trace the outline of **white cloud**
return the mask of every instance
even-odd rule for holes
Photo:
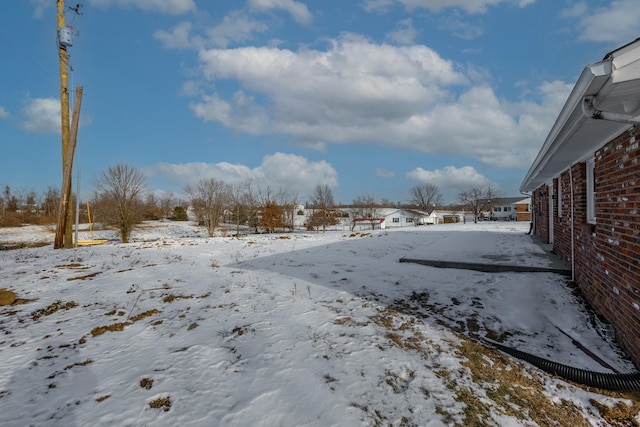
[[[511,103],[499,99],[490,87],[481,83],[469,88],[469,79],[452,63],[425,46],[419,45],[401,47],[375,44],[358,36],[348,34],[332,42],[326,51],[302,49],[296,52],[284,49],[261,47],[200,50],[201,70],[204,77],[215,82],[234,81],[241,87],[231,95],[208,93],[191,103],[192,112],[206,121],[216,122],[240,132],[256,135],[285,135],[300,144],[322,148],[331,143],[377,143],[381,145],[443,155],[469,155],[493,167],[526,167],[533,159],[571,88],[561,82],[545,83],[528,95],[536,100]],[[469,75],[478,78],[478,72],[469,69]]]
[[[485,187],[491,185],[495,187],[497,186],[471,166],[465,166],[458,168],[454,166],[445,166],[444,168],[430,171],[419,167],[407,173],[407,177],[421,183],[428,183],[436,186],[442,191],[458,193],[472,187]]]
[[[60,113],[61,109],[60,100],[55,98],[37,98],[28,101],[22,111],[25,119],[18,123],[20,127],[30,132],[39,133],[60,133],[61,120]]]
[[[89,0],[89,4],[93,6],[106,8],[111,6],[124,7],[136,7],[145,11],[155,11],[168,14],[175,15],[183,14],[189,12],[195,12],[197,8],[194,0]]]
[[[335,188],[338,184],[338,175],[335,169],[325,161],[312,162],[305,158],[294,154],[276,153],[264,157],[261,166],[252,169],[244,165],[223,162],[219,163],[193,163],[179,164],[159,163],[144,169],[145,174],[151,177],[158,176],[183,186],[196,183],[203,178],[214,178],[222,180],[230,184],[242,184],[250,180],[255,188],[263,188],[269,187],[274,191],[281,188],[297,192],[300,197],[305,198],[319,184],[327,184],[331,188]]]
[[[250,109],[254,116],[258,108],[250,102],[251,97],[244,92],[252,92],[269,98],[273,107],[259,111],[261,119],[254,122],[267,126],[262,128],[250,128],[252,132],[289,134],[300,140],[310,141],[330,140],[348,142],[360,138],[357,134],[368,128],[371,122],[402,119],[414,111],[433,105],[446,96],[439,85],[466,84],[464,76],[455,70],[453,63],[442,59],[433,51],[425,46],[397,47],[386,45],[376,45],[357,37],[347,35],[333,42],[329,51],[303,50],[297,53],[285,49],[248,47],[228,50],[214,49],[201,51],[202,72],[206,78],[213,80],[238,80],[244,89],[235,95],[233,101],[223,102],[218,94],[210,95],[192,106],[200,117],[217,121],[241,130],[246,126],[246,114]]]
[[[626,43],[631,41],[638,37],[638,23],[640,20],[640,10],[637,0],[617,0],[612,2],[606,7],[600,7],[590,10],[588,5],[584,2],[578,3],[571,8],[566,10],[564,16],[578,19],[578,28],[581,32],[580,39],[586,41],[609,42],[620,44]]]
[[[414,41],[418,34],[418,31],[413,27],[411,18],[406,20],[400,21],[398,29],[392,32],[386,34],[386,38],[395,42],[399,44],[406,45],[413,44]]]
[[[379,12],[384,12],[392,5],[397,3],[402,5],[409,10],[419,8],[426,9],[434,12],[438,12],[447,9],[458,9],[463,10],[469,14],[482,13],[486,12],[489,6],[495,6],[501,3],[511,3],[516,4],[520,7],[524,7],[534,2],[536,0],[364,0],[363,5],[366,11],[370,12],[374,11]]]
[[[275,9],[281,9],[287,11],[294,19],[297,23],[305,24],[310,23],[313,17],[304,3],[292,0],[249,0],[249,6],[254,10],[265,12]]]
[[[471,40],[482,36],[484,32],[484,27],[467,22],[466,22],[459,17],[457,13],[452,16],[441,18],[439,27],[452,33],[456,37],[466,40]]]
[[[250,17],[245,13],[241,11],[235,11],[225,16],[222,22],[206,31],[208,39],[214,46],[221,47],[226,47],[233,42],[241,42],[253,39],[255,33],[262,33],[268,30],[267,25]]]
[[[38,20],[43,19],[46,10],[55,6],[55,3],[49,0],[30,0],[33,5],[34,5],[34,9],[33,18]]]
[[[375,171],[376,176],[383,178],[391,178],[395,177],[395,173],[393,171],[389,171],[381,168],[376,168]]]
[[[170,31],[158,30],[154,32],[153,37],[158,40],[168,49],[185,49],[197,47],[199,38],[193,39],[191,38],[190,34],[192,27],[192,23],[188,22],[182,22],[173,27]]]
[[[6,110],[1,106],[0,107],[0,119],[5,119],[10,117],[10,115],[8,111]]]

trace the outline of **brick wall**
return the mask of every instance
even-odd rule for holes
[[[594,155],[596,224],[588,224],[586,218],[586,168],[584,162],[574,165],[553,182],[555,196],[559,185],[561,189],[562,216],[555,215],[553,220],[554,234],[554,251],[569,264],[574,256],[575,281],[590,304],[612,324],[619,342],[636,365],[640,367],[640,143],[640,127],[636,126],[602,147]],[[538,233],[543,239],[548,238],[548,210],[542,208],[537,215],[539,222]],[[548,199],[548,186],[542,186],[533,194],[536,205],[545,205],[544,201]],[[574,252],[571,248],[572,211],[573,215],[573,234]]]
[[[640,127],[637,126],[611,142],[595,153],[596,187],[596,211],[595,244],[598,250],[597,259],[601,265],[597,278],[591,281],[598,289],[604,300],[603,314],[611,316],[617,334],[624,347],[632,356],[636,365],[640,366],[640,199],[640,151],[639,147]]]

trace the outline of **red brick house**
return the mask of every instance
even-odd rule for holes
[[[554,251],[571,266],[573,279],[593,307],[612,324],[619,342],[636,365],[640,367],[640,72],[640,38],[608,54],[603,60],[585,67],[537,156],[521,184],[521,192],[532,195],[532,219],[534,233],[553,246]]]

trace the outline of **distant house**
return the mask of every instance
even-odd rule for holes
[[[619,342],[638,367],[640,364],[640,247],[640,38],[606,55],[603,60],[585,67],[520,187],[521,192],[532,195],[534,233],[553,246],[554,251],[572,267],[573,279],[592,306],[612,324]]]
[[[498,198],[491,202],[491,211],[489,215],[491,220],[506,220],[529,221],[531,220],[530,215],[530,211],[531,199],[529,198],[524,199],[521,197],[511,197],[509,198]]]
[[[474,217],[473,213],[462,211],[438,210],[436,213],[438,219],[437,222],[439,224],[446,223],[444,224],[453,223],[457,223],[474,222]]]
[[[404,209],[386,208],[382,208],[378,210],[381,217],[385,218],[385,224],[387,228],[406,227],[414,227],[419,224],[421,224],[423,215],[415,211]]]

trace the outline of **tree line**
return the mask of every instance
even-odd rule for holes
[[[298,194],[290,189],[265,187],[248,180],[242,183],[233,185],[215,178],[204,178],[183,188],[186,199],[178,198],[171,193],[158,197],[147,191],[146,176],[136,168],[127,164],[117,164],[98,174],[95,179],[91,205],[92,221],[117,228],[123,242],[127,243],[136,224],[146,220],[160,219],[187,220],[187,211],[190,206],[198,222],[205,227],[209,236],[213,237],[221,223],[234,225],[236,235],[246,232],[271,232],[294,229],[296,215],[303,215]],[[352,218],[373,220],[379,217],[379,209],[383,207],[400,207],[386,200],[377,203],[373,195],[358,196],[350,206],[337,205],[330,187],[325,184],[317,184],[304,205],[307,211],[305,226],[309,230],[326,231],[327,227],[338,224],[343,216],[347,215]],[[14,192],[6,185],[0,201],[0,226],[6,227],[27,224],[54,224],[60,199],[60,191],[51,186],[41,195],[22,189]],[[491,208],[491,200],[498,198],[498,194],[492,187],[475,187],[458,194],[458,206],[447,206],[455,210],[470,210],[477,219],[480,213]],[[408,204],[401,207],[425,212],[442,208],[442,195],[438,187],[425,182],[411,188]],[[88,221],[88,205],[81,203],[81,222]]]

